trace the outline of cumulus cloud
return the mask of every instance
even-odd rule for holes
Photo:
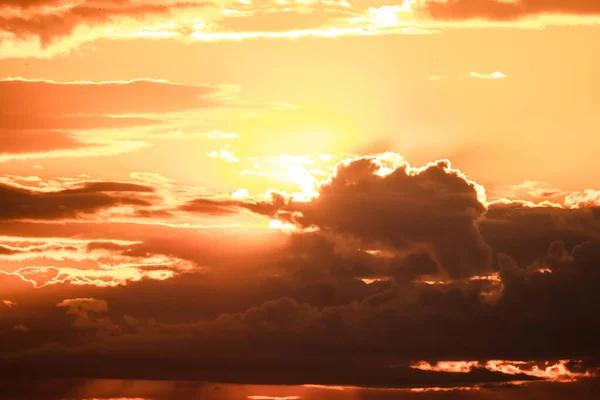
[[[419,247],[431,246],[431,255],[441,266],[444,272],[452,276],[467,276],[474,268],[484,270],[490,265],[490,251],[480,234],[476,222],[485,212],[482,188],[470,181],[458,171],[452,169],[448,161],[439,161],[422,168],[412,168],[408,163],[402,162],[391,169],[383,166],[377,157],[366,157],[339,164],[329,181],[320,186],[318,198],[308,202],[290,202],[279,209],[278,218],[285,222],[295,224],[303,228],[316,227],[321,230],[354,236],[366,246],[389,245],[404,251]]]
[[[57,304],[57,307],[63,307],[67,308],[67,313],[75,316],[79,318],[87,319],[89,312],[102,313],[106,312],[108,308],[106,301],[102,300],[98,300],[91,298],[78,298],[76,299],[66,299],[61,302]]]
[[[218,158],[222,159],[227,162],[232,163],[237,163],[239,162],[239,158],[234,154],[236,154],[236,150],[232,149],[229,145],[218,151],[215,151],[208,153],[208,156],[212,158]]]
[[[257,213],[300,228],[287,233],[186,227],[106,223],[68,224],[8,221],[0,226],[0,233],[40,236],[25,243],[1,239],[3,262],[23,261],[38,249],[45,258],[78,254],[84,262],[96,261],[99,273],[108,273],[113,267],[146,261],[151,271],[157,254],[203,267],[162,279],[135,279],[124,285],[78,285],[68,281],[51,283],[61,271],[10,264],[0,277],[3,298],[19,303],[10,310],[10,317],[0,316],[0,366],[11,366],[13,373],[37,366],[42,375],[105,377],[137,379],[184,379],[259,384],[302,384],[392,387],[435,391],[532,381],[565,382],[593,379],[600,364],[597,346],[600,272],[600,213],[592,195],[571,204],[541,204],[512,200],[488,201],[483,188],[444,160],[416,168],[391,154],[350,159],[338,164],[333,174],[318,186],[315,198],[299,200],[277,191],[266,199],[197,196],[178,204],[174,212],[197,214]],[[154,195],[152,183],[164,184],[164,177],[136,173],[138,183],[116,182],[89,182],[67,192],[82,197],[112,190],[130,196]],[[25,322],[29,330],[27,341],[13,347],[6,344],[14,326]],[[53,203],[41,194],[40,201]],[[77,235],[78,239],[56,239]],[[54,247],[40,243],[48,239]]]

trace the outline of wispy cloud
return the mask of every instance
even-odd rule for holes
[[[488,73],[469,72],[469,77],[473,78],[482,79],[495,80],[504,79],[507,77],[504,73],[497,71],[498,72]]]
[[[232,147],[228,145],[218,151],[215,151],[208,153],[208,156],[212,158],[219,158],[231,163],[237,163],[239,162],[239,158],[235,155],[236,151],[231,148]]]

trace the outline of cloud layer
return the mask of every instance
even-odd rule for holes
[[[409,388],[464,387],[520,381],[575,381],[594,378],[599,358],[596,343],[600,328],[597,322],[600,249],[600,214],[593,198],[564,205],[505,200],[488,201],[482,188],[443,159],[415,169],[395,155],[357,157],[340,163],[312,197],[299,199],[276,191],[265,199],[190,196],[176,204],[164,202],[164,188],[174,183],[154,178],[152,186],[129,182],[82,182],[50,192],[6,186],[0,254],[5,266],[0,278],[3,299],[0,312],[1,364],[15,376],[25,371],[36,376],[136,379],[184,379],[253,384],[307,384]],[[193,228],[167,224],[176,215],[239,214],[252,213],[296,227],[288,232],[255,228]],[[160,225],[97,220],[95,214],[125,205],[162,209]]]
[[[600,5],[596,2],[584,0],[563,1],[559,0],[516,0],[512,1],[498,0],[422,0],[419,5],[432,17],[438,19],[465,20],[476,18],[505,21],[546,14],[596,16],[600,14]]]
[[[74,3],[64,0],[51,0],[24,2],[11,0],[0,3],[0,46],[2,57],[51,57],[67,53],[83,44],[100,39],[136,39],[196,41],[224,41],[254,39],[277,39],[311,37],[368,36],[399,34],[418,35],[438,33],[450,24],[454,27],[470,26],[470,21],[475,20],[491,22],[494,26],[518,26],[523,22],[525,26],[565,25],[597,23],[600,11],[596,2],[584,0],[565,1],[557,0],[401,0],[387,4],[376,1],[314,0],[281,2],[276,0],[210,2],[198,1],[154,0],[150,1],[124,0],[115,1],[89,0]]]

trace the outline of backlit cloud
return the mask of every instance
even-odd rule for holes
[[[0,183],[0,192],[2,196],[0,200],[0,220],[25,219],[51,219],[72,218],[84,214],[91,214],[106,208],[124,205],[147,206],[151,205],[153,188],[136,184],[113,182],[82,182],[81,184],[60,190],[48,190],[32,189],[4,183]]]
[[[218,151],[215,151],[208,153],[208,156],[214,158],[219,158],[224,160],[227,162],[231,163],[235,163],[239,162],[239,158],[235,155],[236,151],[231,148],[232,147],[228,145]]]
[[[494,80],[506,78],[506,74],[505,76],[502,72],[498,72],[488,73],[490,74],[483,73],[471,72],[469,75],[471,78],[486,79]]]
[[[531,26],[586,24],[597,24],[600,12],[598,6],[586,0],[566,2],[554,0],[406,0],[391,4],[383,4],[377,1],[361,0],[353,2],[328,0],[283,2],[266,0],[217,2],[161,0],[153,0],[149,2],[129,1],[114,2],[102,0],[87,0],[79,2],[45,0],[32,3],[11,1],[2,3],[3,10],[0,14],[0,57],[51,57],[67,53],[86,43],[102,39],[115,40],[131,39],[197,41],[225,41],[255,39],[284,39],[310,37],[334,38],[348,36],[408,35],[435,34],[449,26],[455,27],[471,26],[473,21],[480,27],[487,25],[477,21],[488,21],[487,26]]]
[[[55,217],[44,222],[11,220],[1,225],[2,272],[0,276],[3,298],[19,304],[0,314],[0,365],[11,365],[13,372],[36,365],[55,365],[45,375],[223,381],[256,384],[303,384],[343,387],[369,386],[403,388],[409,393],[480,391],[491,385],[513,385],[539,381],[572,384],[595,378],[598,365],[577,355],[594,353],[599,326],[589,322],[598,309],[598,272],[600,225],[594,201],[547,205],[515,200],[489,200],[483,188],[444,159],[415,168],[393,153],[345,159],[316,188],[316,197],[300,199],[274,190],[266,197],[253,198],[248,191],[239,190],[236,195],[199,195],[172,179],[153,173],[131,173],[132,181],[83,181],[41,190],[41,178],[9,176],[5,184],[36,198],[30,209],[49,209]],[[178,192],[188,196],[166,208],[170,215],[229,217],[252,213],[299,228],[285,231],[246,227],[199,228],[154,220],[144,224],[116,222],[112,213],[105,220],[73,221],[61,207],[55,216],[52,194],[86,196],[102,194],[140,198]],[[312,166],[319,158],[287,155],[277,159],[284,164]],[[26,325],[28,341],[11,348],[6,340],[24,334],[11,328]],[[256,390],[243,396],[282,396]],[[167,370],[161,367],[166,361],[175,366]],[[586,331],[571,328],[586,323]]]

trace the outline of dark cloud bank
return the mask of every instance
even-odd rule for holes
[[[320,197],[309,202],[297,202],[275,194],[271,203],[199,199],[180,207],[179,212],[230,213],[241,210],[272,216],[303,229],[290,234],[269,234],[263,240],[251,235],[219,230],[204,232],[166,228],[128,233],[141,243],[122,250],[139,254],[166,254],[191,261],[204,268],[164,280],[145,280],[111,288],[88,285],[56,284],[36,289],[12,275],[0,275],[0,288],[11,288],[0,296],[17,304],[10,307],[0,304],[0,368],[14,391],[26,391],[19,379],[67,378],[185,380],[248,384],[309,384],[407,388],[450,387],[480,388],[476,391],[402,393],[409,398],[565,398],[565,393],[577,393],[577,398],[596,398],[600,391],[594,375],[600,359],[600,290],[600,209],[590,202],[572,208],[507,201],[484,204],[475,184],[443,160],[417,170],[403,163],[386,175],[375,157],[364,157],[338,166],[336,174],[320,188]],[[149,188],[110,183],[81,186],[80,190],[40,196],[5,190],[9,206],[1,215],[20,215],[13,197],[37,210],[30,218],[70,216],[67,211],[55,212],[55,196],[63,196],[62,204],[102,194],[102,204],[84,201],[86,205],[106,207],[111,202],[135,204]],[[416,362],[462,361],[480,361],[479,365],[461,373],[410,368]],[[36,232],[36,221],[13,225],[6,221],[0,227],[0,234]],[[507,360],[513,366],[522,365],[520,372],[499,371],[484,367],[489,360]],[[40,228],[38,236],[70,235],[69,227]],[[106,247],[119,252],[120,246],[104,242],[88,246],[89,252]],[[389,392],[364,393],[357,398],[388,398]],[[342,398],[330,390],[309,398]],[[116,239],[123,238],[118,229],[105,228]],[[514,381],[536,381],[517,388]],[[78,235],[91,235],[82,224]],[[560,364],[563,372],[547,367]],[[27,333],[13,327],[27,326]],[[548,382],[578,380],[573,383]]]

